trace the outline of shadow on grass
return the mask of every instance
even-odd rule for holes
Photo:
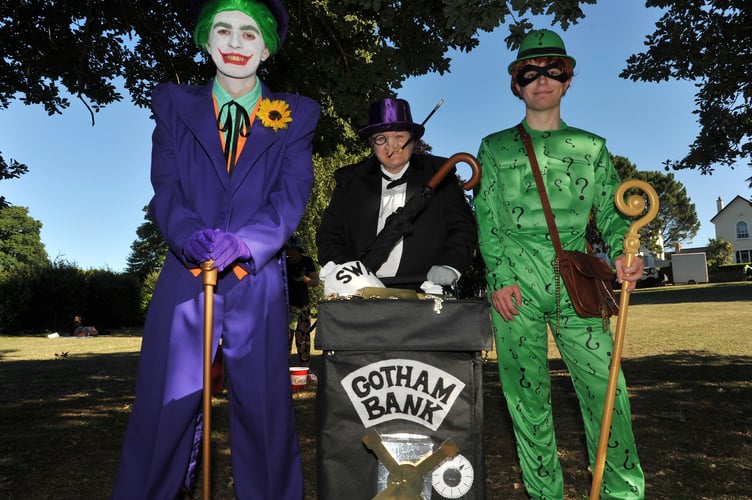
[[[669,286],[652,288],[638,289],[630,293],[630,305],[681,303],[714,302],[733,302],[740,301],[749,302],[752,298],[752,282],[735,282],[707,285]]]
[[[0,417],[3,453],[0,457],[0,497],[11,499],[41,499],[45,498],[88,499],[107,498],[119,456],[119,451],[132,400],[137,354],[108,354],[59,358],[47,361],[3,361],[0,365],[0,396],[4,405]]]
[[[752,468],[747,457],[752,456],[752,356],[723,357],[701,352],[678,352],[670,355],[624,360],[622,364],[628,382],[636,440],[646,479],[646,498],[665,499],[751,499]],[[510,422],[502,396],[495,363],[487,363],[485,374],[485,410],[487,465],[487,489],[489,498],[524,499]],[[590,482],[582,423],[576,398],[564,363],[558,359],[551,361],[554,415],[559,453],[565,476],[567,498],[587,498]]]
[[[138,357],[135,353],[68,357],[49,361],[0,362],[0,393],[4,405],[0,417],[3,453],[0,457],[0,497],[10,499],[100,499],[108,498],[133,397],[134,379]],[[678,352],[671,355],[625,360],[623,364],[630,389],[635,432],[641,460],[647,477],[647,498],[676,499],[749,499],[752,473],[748,458],[752,455],[752,356],[721,357],[702,352]],[[485,432],[488,499],[526,499],[520,480],[514,441],[498,379],[496,362],[484,364]],[[568,498],[586,498],[590,483],[579,410],[566,369],[560,360],[551,360],[556,432]],[[227,427],[227,394],[214,398],[212,485],[216,499],[233,498]],[[315,387],[293,394],[303,454],[307,498],[315,499]]]

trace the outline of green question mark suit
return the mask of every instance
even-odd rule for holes
[[[492,306],[492,314],[502,388],[513,423],[519,458],[527,491],[532,498],[564,499],[562,471],[557,454],[552,414],[550,377],[547,356],[548,345],[547,326],[554,332],[554,339],[571,375],[583,416],[590,466],[595,461],[613,343],[612,334],[600,318],[581,318],[575,312],[563,283],[560,287],[560,302],[556,303],[554,260],[555,256],[544,214],[524,145],[514,127],[484,137],[477,156],[482,166],[483,176],[474,198],[479,227],[480,250],[486,264],[489,293],[514,284],[520,285],[522,304],[516,317],[507,323]],[[561,122],[559,130],[535,131],[522,121],[531,137],[564,249],[585,251],[585,234],[591,210],[612,259],[622,253],[622,240],[629,227],[629,220],[617,212],[613,195],[621,181],[611,161],[603,138]],[[630,407],[623,374],[619,380],[601,498],[644,498],[644,479],[632,433]],[[557,307],[561,317],[557,326]]]

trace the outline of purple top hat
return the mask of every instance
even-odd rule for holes
[[[369,120],[368,125],[358,131],[358,135],[364,140],[376,133],[388,131],[409,131],[414,135],[416,140],[421,138],[426,129],[421,125],[413,122],[409,104],[406,100],[395,98],[386,98],[371,104],[369,110]]]
[[[289,17],[285,8],[279,0],[253,0],[255,1],[266,4],[277,22],[277,32],[280,39],[280,47],[285,40],[288,31]],[[197,19],[203,7],[207,0],[185,0],[194,19]]]

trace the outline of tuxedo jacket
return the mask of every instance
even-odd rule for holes
[[[477,241],[477,234],[474,216],[453,169],[437,187],[426,208],[415,220],[411,232],[403,237],[403,251],[397,275],[418,283],[424,280],[429,269],[434,265],[448,265],[463,273],[469,263]],[[377,157],[371,157],[358,163],[338,169],[334,174],[336,185],[329,205],[323,215],[317,234],[318,257],[321,266],[330,261],[339,264],[361,258],[366,249],[376,237],[382,187],[381,168]],[[428,155],[415,154],[411,157],[408,170],[406,200],[419,193],[447,159]]]

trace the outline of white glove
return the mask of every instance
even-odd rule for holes
[[[436,284],[444,286],[453,286],[455,282],[459,279],[459,273],[449,266],[437,265],[439,266],[432,266],[427,274],[427,280],[431,281]]]
[[[434,295],[443,295],[444,291],[442,286],[434,283],[431,281],[425,281],[421,284],[420,289],[427,294]]]

